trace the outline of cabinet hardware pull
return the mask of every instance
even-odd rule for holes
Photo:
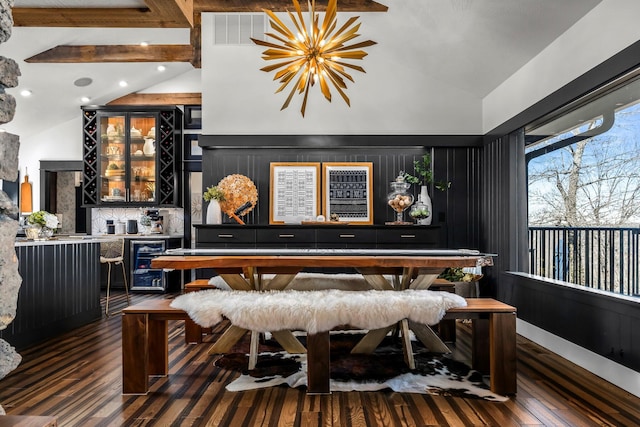
[[[399,237],[403,238],[413,238],[417,237],[413,234],[404,234]]]
[[[279,234],[279,237],[282,238],[292,238],[296,236],[293,234]]]
[[[353,234],[340,234],[339,237],[342,238],[353,238],[356,236]]]
[[[221,238],[232,238],[235,236],[232,234],[218,234],[218,237]]]

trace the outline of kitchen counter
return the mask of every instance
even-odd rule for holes
[[[53,245],[70,244],[100,243],[102,241],[118,239],[122,238],[129,239],[146,239],[153,240],[164,239],[183,238],[183,235],[173,234],[104,234],[102,235],[68,235],[54,236],[52,239],[44,241],[39,241],[29,240],[25,238],[16,238],[15,246]]]
[[[19,349],[33,345],[84,325],[101,318],[100,291],[100,242],[105,239],[89,238],[58,238],[50,241],[16,241],[15,246],[19,272],[22,278],[22,282],[19,293],[16,317],[8,329],[0,331],[0,337]]]

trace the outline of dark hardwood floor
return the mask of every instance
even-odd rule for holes
[[[23,361],[19,368],[0,382],[0,403],[9,415],[49,415],[57,417],[59,426],[240,426],[493,426],[636,426],[640,419],[640,399],[610,384],[523,338],[518,336],[518,394],[504,404],[472,399],[387,392],[339,392],[323,396],[309,396],[302,390],[279,387],[241,393],[224,391],[234,374],[213,366],[207,345],[184,345],[182,322],[169,322],[170,376],[153,378],[148,396],[121,395],[121,369],[120,316],[115,314],[52,340],[22,351]],[[117,294],[110,304],[113,310],[123,305],[124,297]],[[136,295],[133,302],[146,298],[170,298],[170,295]],[[464,351],[465,325],[459,325],[464,339],[459,340],[460,351]]]

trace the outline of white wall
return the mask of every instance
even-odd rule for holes
[[[259,70],[267,64],[261,57],[262,47],[253,45],[237,46],[213,45],[213,14],[202,14],[202,41],[203,133],[208,134],[477,134],[481,132],[481,99],[448,83],[436,80],[428,74],[428,67],[416,66],[407,60],[407,54],[418,54],[406,51],[403,45],[406,40],[397,36],[411,37],[410,33],[404,34],[384,21],[388,14],[370,13],[361,15],[361,20],[367,24],[360,29],[361,37],[355,41],[374,39],[378,44],[365,50],[370,54],[361,61],[355,61],[366,70],[366,74],[355,71],[351,73],[356,83],[348,82],[346,93],[351,101],[352,108],[348,107],[334,89],[332,103],[327,102],[315,85],[310,93],[305,118],[300,115],[302,96],[296,94],[287,110],[279,111],[290,89],[274,95],[279,83],[273,81],[273,75]],[[367,35],[366,28],[376,28],[375,37]],[[346,21],[348,14],[339,14],[339,25]]]
[[[82,124],[80,111],[78,111],[78,118],[62,123],[44,132],[20,139],[19,161],[20,171],[20,181],[24,182],[25,167],[28,169],[29,179],[33,187],[33,207],[34,211],[40,210],[40,160],[82,160]]]
[[[637,20],[640,15],[640,0],[603,0],[600,4],[497,88],[483,99],[483,132],[488,132],[604,61],[640,39],[640,25]]]

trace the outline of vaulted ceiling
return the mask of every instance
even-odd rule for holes
[[[18,100],[17,118],[5,128],[23,135],[38,132],[33,123],[33,117],[48,117],[41,126],[51,126],[79,113],[80,96],[91,96],[90,103],[129,102],[146,102],[139,94],[148,88],[181,80],[191,81],[198,92],[200,57],[200,15],[206,12],[229,13],[260,12],[263,8],[278,11],[292,9],[290,0],[15,0],[13,11],[14,25],[13,36],[0,46],[0,55],[18,60],[21,69],[20,88],[10,93],[16,94],[23,88],[32,90],[34,97]],[[338,12],[357,12],[362,18],[367,37],[377,41],[375,27],[367,27],[366,14],[383,13],[394,36],[406,38],[393,53],[393,62],[401,59],[404,67],[424,67],[428,58],[428,72],[445,82],[482,98],[603,0],[399,0],[338,0]],[[93,81],[90,86],[80,87],[72,83],[87,76]],[[117,87],[116,80],[128,80],[127,88]],[[321,11],[327,0],[317,0]],[[171,102],[155,97],[153,103]],[[166,70],[160,73],[155,68],[164,65]],[[149,41],[149,46],[141,46],[140,41]],[[198,99],[181,98],[187,103]],[[307,0],[300,0],[305,9]]]

